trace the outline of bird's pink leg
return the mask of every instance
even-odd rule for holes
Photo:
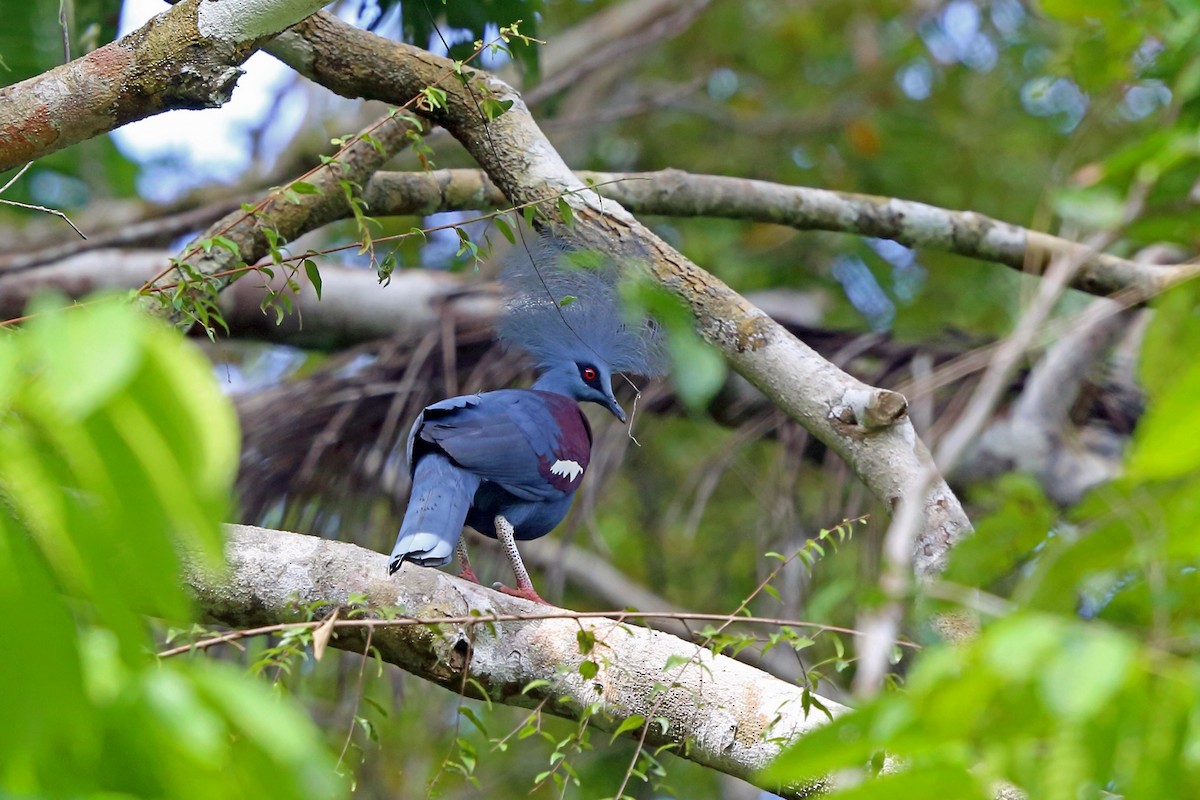
[[[461,535],[456,548],[456,554],[459,562],[460,570],[457,576],[474,583],[479,584],[480,582],[470,564],[464,539]]]
[[[496,583],[492,587],[503,593],[546,605],[551,605],[540,597],[534,589],[516,546],[514,528],[504,517],[498,515],[495,519],[497,537],[500,542],[513,570],[517,585],[515,589]]]

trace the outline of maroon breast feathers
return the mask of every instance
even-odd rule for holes
[[[566,493],[576,490],[589,463],[592,440],[590,425],[576,402],[564,396],[547,392],[540,392],[550,410],[557,430],[557,438],[551,434],[548,451],[539,453],[539,470],[544,478],[557,489]]]

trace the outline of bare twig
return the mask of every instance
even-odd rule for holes
[[[61,211],[38,205],[31,204],[0,198],[0,204],[37,211],[57,216],[64,220],[81,238],[87,239],[86,235]],[[0,194],[12,187],[25,173],[32,165],[32,161],[26,164],[0,188]]]
[[[551,612],[508,614],[491,612],[466,616],[431,617],[363,618],[274,623],[257,627],[238,629],[157,652],[158,658],[167,658],[200,651],[250,638],[275,634],[290,630],[314,630],[324,625],[336,629],[372,629],[401,628],[417,626],[434,627],[449,625],[477,626],[500,622],[526,622],[546,620],[612,620],[619,624],[637,624],[642,621],[656,619],[684,620],[722,623],[719,633],[732,623],[777,627],[796,627],[855,636],[864,635],[855,629],[801,620],[743,615],[736,611],[728,614],[676,611],[631,611],[627,609],[583,612],[562,609]],[[901,639],[897,645],[918,650],[918,644]],[[762,590],[761,584],[755,594]]]

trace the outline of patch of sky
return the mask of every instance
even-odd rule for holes
[[[1161,107],[1169,106],[1172,98],[1171,90],[1162,82],[1157,80],[1148,80],[1128,87],[1118,107],[1118,112],[1124,118],[1130,121],[1137,121],[1145,118]]]
[[[1018,41],[1021,37],[1022,28],[1027,16],[1024,8],[1019,0],[992,0],[989,7],[989,15],[992,25],[1004,40],[1011,42]]]
[[[508,52],[502,47],[491,47],[490,43],[499,43],[499,26],[494,23],[487,23],[482,39],[485,46],[479,57],[479,67],[491,71],[497,70],[508,64],[512,59]],[[523,46],[519,43],[514,46]]]
[[[925,58],[919,58],[902,67],[897,71],[896,78],[897,83],[906,96],[914,100],[923,100],[928,98],[932,93],[934,78],[933,68]]]
[[[461,240],[455,228],[442,226],[460,226],[474,242],[481,242],[487,227],[486,221],[462,225],[465,220],[479,216],[474,212],[451,211],[433,214],[424,218],[423,227],[427,229],[439,227],[444,229],[429,231],[426,235],[426,243],[422,251],[423,267],[431,269],[448,269],[466,257],[457,255],[461,245]]]
[[[1021,100],[1025,110],[1036,116],[1045,117],[1060,117],[1059,127],[1064,133],[1074,129],[1082,119],[1088,107],[1088,98],[1072,80],[1063,77],[1039,76],[1026,82],[1021,88]]]
[[[865,319],[872,330],[880,332],[890,329],[895,317],[895,305],[889,298],[866,263],[857,255],[841,255],[835,258],[832,267],[832,274],[841,284],[848,300]]]
[[[432,33],[426,49],[432,53],[443,57],[448,56],[450,48],[458,44],[468,43],[474,40],[473,32],[466,28],[449,28],[438,26],[437,30]]]
[[[899,302],[906,305],[912,303],[918,296],[926,278],[926,270],[916,261],[916,253],[913,249],[892,240],[884,239],[870,239],[866,242],[871,249],[892,267],[892,293]]]
[[[32,172],[28,180],[28,190],[34,202],[52,208],[80,208],[87,204],[90,195],[87,184],[82,180],[48,168],[43,168]]]
[[[119,151],[142,166],[137,187],[144,198],[156,202],[169,202],[199,186],[215,181],[233,182],[243,178],[259,163],[267,169],[304,123],[309,112],[308,94],[291,69],[261,51],[246,61],[231,100],[221,108],[171,111],[124,126],[110,134]],[[165,6],[158,0],[127,0],[122,5],[119,21],[120,36],[141,26]],[[374,30],[385,36],[398,36],[400,22],[393,12],[380,19]],[[354,23],[365,14],[363,6],[346,5],[338,12]]]
[[[710,74],[707,83],[707,91],[711,99],[720,104],[726,102],[734,96],[739,86],[738,74],[732,69],[722,67],[713,70]]]
[[[940,13],[923,21],[918,27],[918,32],[934,60],[943,64],[962,64],[973,70],[984,72],[991,70],[995,66],[998,55],[997,46],[982,28],[983,17],[978,4],[970,0],[954,0],[943,7]]]
[[[214,364],[213,372],[222,391],[231,396],[260,390],[280,383],[293,374],[304,364],[307,354],[301,349],[283,345],[261,345],[253,348],[253,352],[245,356],[240,363],[220,362]]]
[[[815,161],[808,148],[803,145],[795,145],[790,152],[791,159],[794,165],[801,169],[807,170],[815,167]]]

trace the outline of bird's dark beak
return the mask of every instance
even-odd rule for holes
[[[610,395],[605,406],[623,423],[627,423],[627,416],[621,407],[614,398]]]

